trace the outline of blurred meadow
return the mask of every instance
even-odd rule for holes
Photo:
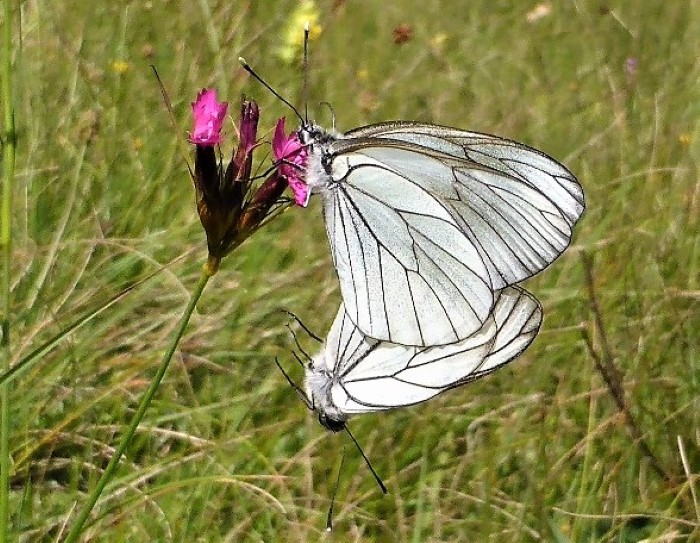
[[[233,542],[238,541],[540,541],[573,542],[700,541],[700,183],[700,3],[691,1],[457,2],[343,0],[314,2],[27,0],[18,4],[23,25],[14,42],[13,68],[18,148],[13,214],[11,345],[14,365],[58,333],[62,339],[13,380],[10,387],[10,541],[61,541],[97,480],[151,378],[206,259],[206,245],[195,209],[192,185],[181,153],[190,123],[190,103],[203,86],[215,86],[235,117],[242,94],[261,104],[260,135],[269,141],[275,120],[282,115],[295,127],[294,115],[239,67],[240,55],[285,96],[301,106],[302,78],[298,48],[305,18],[315,15],[310,54],[310,114],[329,127],[331,103],[339,130],[388,119],[413,119],[493,133],[530,144],[561,160],[581,179],[588,206],[570,249],[550,268],[525,284],[545,306],[545,322],[539,337],[519,361],[484,379],[416,407],[351,419],[350,427],[390,491],[384,497],[346,434],[329,434],[305,408],[274,364],[275,357],[301,382],[284,307],[322,337],[327,332],[340,300],[318,203],[289,210],[230,255],[207,287],[164,381],[125,458],[90,517],[81,541]],[[159,271],[90,321],[67,335],[67,327],[140,279]],[[344,448],[346,457],[337,492],[334,533],[324,536],[326,515]],[[172,128],[150,65],[157,66],[182,130]],[[236,129],[228,122],[223,153],[228,156]],[[600,367],[625,405],[623,414]],[[258,151],[261,170],[272,163]],[[318,347],[300,333],[308,351]]]

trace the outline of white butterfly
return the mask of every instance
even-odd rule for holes
[[[570,243],[572,228],[585,208],[582,188],[572,173],[547,155],[520,143],[485,134],[413,122],[392,122],[361,127],[342,135],[305,122],[296,134],[308,153],[305,172],[301,176],[312,192],[321,193],[326,227],[347,316],[340,321],[349,320],[368,337],[397,344],[420,346],[443,345],[473,339],[488,328],[499,290],[530,277],[554,261]]]
[[[344,428],[349,415],[390,409],[423,402],[447,390],[470,382],[494,371],[515,358],[529,346],[538,332],[542,319],[542,310],[538,301],[524,289],[517,287],[507,287],[499,293],[493,310],[477,332],[463,341],[447,345],[428,347],[409,346],[372,339],[361,333],[353,323],[342,304],[333,323],[322,351],[310,360],[306,368],[306,394],[309,407],[317,412],[322,426],[337,432]]]

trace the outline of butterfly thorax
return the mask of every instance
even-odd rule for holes
[[[334,131],[329,131],[315,124],[311,123],[301,126],[297,132],[299,139],[306,147],[308,153],[306,166],[305,181],[312,193],[322,192],[323,190],[331,187],[333,178],[332,173],[332,161],[334,153],[333,144],[338,138],[339,134]]]
[[[332,396],[332,388],[335,383],[332,375],[325,365],[323,358],[324,354],[322,351],[306,369],[306,393],[314,409],[318,414],[319,420],[322,425],[328,429],[335,432],[342,430],[347,419],[347,414],[343,413],[333,401]]]

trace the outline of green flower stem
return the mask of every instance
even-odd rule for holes
[[[3,180],[2,201],[0,209],[0,234],[1,256],[3,269],[0,287],[2,303],[2,314],[0,326],[2,330],[2,337],[0,347],[0,373],[9,370],[11,356],[10,341],[10,323],[11,231],[13,180],[14,176],[16,137],[14,123],[14,114],[12,90],[12,63],[11,56],[13,17],[12,8],[12,0],[3,0],[3,26],[0,68],[2,75],[1,91],[2,95],[4,126],[3,149]],[[9,388],[6,383],[0,386],[0,543],[6,543],[9,538],[9,471],[10,467],[9,448]]]
[[[69,532],[64,543],[75,543],[83,531],[83,527],[92,510],[114,472],[121,458],[131,441],[161,382],[198,301],[211,275],[209,266],[205,266],[200,279],[182,316],[179,325],[163,358],[157,372],[148,389],[141,398],[137,410],[110,461],[89,497],[87,502]]]

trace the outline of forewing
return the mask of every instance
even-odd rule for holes
[[[336,154],[332,164],[332,182],[323,193],[325,218],[334,262],[348,316],[362,332],[373,338],[398,344],[422,346],[452,343],[464,339],[479,330],[490,314],[493,304],[493,290],[489,280],[489,273],[475,245],[461,230],[456,219],[442,201],[420,183],[362,152]],[[451,170],[433,159],[418,153],[408,154],[415,167],[425,169],[429,177],[452,176]]]
[[[443,199],[463,231],[477,249],[488,270],[492,288],[498,289],[525,279],[543,269],[560,255],[570,242],[573,226],[585,208],[582,188],[571,172],[547,155],[522,144],[490,135],[419,123],[398,122],[368,126],[348,132],[343,141],[348,149],[353,148],[383,163],[385,167],[408,177]],[[454,175],[436,177],[425,174],[425,169],[417,168],[415,163],[405,160],[407,148],[417,153],[422,148],[424,153],[451,170]],[[408,145],[402,150],[401,142]],[[376,138],[389,141],[381,143]]]

